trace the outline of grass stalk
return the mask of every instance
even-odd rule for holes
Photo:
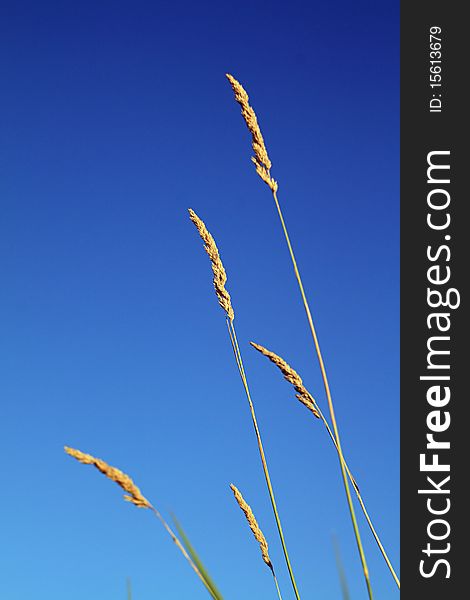
[[[352,500],[339,433],[331,392],[324,362],[318,338],[300,274],[291,242],[277,195],[276,189],[271,189],[276,207],[281,223],[284,235],[288,248],[295,275],[297,280],[303,303],[312,336],[325,390],[326,395],[337,448],[342,478],[358,550],[366,583],[369,599],[373,600],[373,596],[368,567]]]
[[[239,372],[248,402],[255,432],[264,473],[271,503],[285,559],[294,593],[297,600],[300,600],[300,597],[288,552],[273,490],[263,446],[260,432],[246,376],[241,353],[236,334],[235,328],[231,319],[227,319],[227,324],[230,340],[237,364]],[[276,577],[274,577],[277,589],[278,585]],[[280,597],[280,591],[278,588],[278,594]]]
[[[275,585],[279,600],[283,600],[282,597],[278,582],[277,578],[274,571],[272,572],[273,576]]]
[[[226,288],[227,276],[215,240],[208,230],[205,224],[192,209],[189,209],[190,219],[196,227],[200,236],[204,243],[204,248],[212,265],[214,289],[220,305],[225,312],[228,331],[232,347],[239,372],[248,401],[264,473],[278,531],[296,600],[300,600],[299,594],[289,556],[275,499],[258,424],[246,376],[241,353],[233,321],[235,315],[231,301],[231,297]]]
[[[252,341],[251,346],[274,363],[281,372],[285,380],[289,382],[294,388],[296,392],[296,398],[317,418],[322,420],[333,443],[338,452],[336,440],[328,422],[315,399],[305,387],[299,374],[281,357],[265,347]],[[346,461],[345,464],[346,471],[354,488],[359,502],[372,533],[383,556],[399,588],[399,581],[369,516],[357,483],[350,471]]]
[[[400,589],[400,581],[382,544],[378,534],[376,531],[365,505],[360,489],[345,460],[344,464],[347,474],[356,493],[357,498],[367,522],[375,540],[390,571],[399,589]],[[327,420],[315,400],[314,401],[314,405],[318,412],[337,451],[338,451],[338,448],[336,440]]]

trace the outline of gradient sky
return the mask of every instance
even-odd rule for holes
[[[126,576],[132,578],[135,600],[195,600],[209,597],[152,515],[122,502],[120,490],[91,468],[77,464],[62,452],[64,443],[92,453],[128,472],[159,509],[176,513],[227,600],[276,598],[273,583],[227,485],[234,481],[251,504],[268,539],[285,600],[292,597],[267,496],[247,406],[230,349],[223,315],[213,295],[209,262],[186,212],[189,205],[197,211],[217,240],[228,275],[240,339],[293,565],[303,599],[340,599],[331,535],[338,537],[353,599],[367,598],[336,458],[324,428],[300,405],[275,368],[248,346],[250,338],[285,356],[327,412],[321,381],[300,299],[269,190],[257,177],[250,162],[250,139],[224,74],[230,71],[244,83],[259,118],[324,351],[346,455],[393,561],[398,569],[399,517],[399,154],[399,4],[395,1],[283,2],[114,2],[3,2],[0,11],[0,153],[0,399],[0,449],[2,478],[0,562],[2,596],[11,600],[124,600]],[[376,598],[383,600],[398,598],[397,590],[359,513]]]

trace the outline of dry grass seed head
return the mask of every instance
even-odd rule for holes
[[[273,569],[268,550],[268,545],[265,537],[260,528],[251,508],[243,497],[241,493],[235,485],[231,484],[230,487],[238,504],[245,515],[246,519],[255,538],[259,543],[263,560],[272,569]]]
[[[252,146],[255,156],[251,158],[256,167],[256,170],[261,179],[270,187],[273,192],[276,192],[278,188],[277,182],[271,177],[270,172],[272,164],[269,158],[255,112],[249,103],[249,96],[239,81],[235,79],[231,74],[225,74],[232,87],[236,100],[240,106],[242,115],[251,134],[252,138]]]
[[[152,508],[151,504],[142,494],[140,490],[134,483],[130,477],[118,469],[109,465],[104,461],[89,454],[84,453],[79,450],[65,446],[64,448],[66,453],[74,458],[81,463],[95,466],[95,467],[109,479],[117,483],[126,493],[124,499],[139,507],[148,508]]]
[[[296,396],[301,403],[303,404],[313,413],[315,417],[320,418],[320,416],[316,408],[314,399],[305,387],[301,378],[295,370],[283,359],[273,352],[260,345],[253,342],[249,342],[252,346],[277,366],[287,381],[293,385],[297,393]]]
[[[218,249],[214,239],[207,229],[204,223],[191,208],[189,209],[190,218],[196,227],[204,243],[204,248],[210,259],[214,276],[213,279],[214,288],[220,305],[226,313],[229,319],[233,322],[234,314],[230,295],[226,289],[225,284],[227,280],[226,272],[221,261]]]

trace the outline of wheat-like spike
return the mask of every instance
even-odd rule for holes
[[[230,83],[234,92],[235,99],[241,107],[242,115],[252,136],[252,147],[255,155],[252,159],[256,167],[256,170],[261,179],[270,187],[273,192],[277,191],[278,187],[277,182],[271,177],[270,172],[272,164],[269,158],[255,112],[249,103],[249,97],[246,91],[240,83],[231,74],[225,74]]]
[[[305,387],[301,378],[297,372],[283,359],[273,352],[260,345],[253,342],[249,342],[253,347],[266,357],[278,367],[287,381],[293,385],[297,393],[296,395],[297,399],[309,409],[313,413],[315,417],[320,418],[314,399]]]
[[[220,305],[226,313],[231,322],[235,318],[230,295],[226,289],[225,284],[227,280],[226,272],[223,266],[217,246],[214,239],[207,229],[204,223],[191,208],[189,209],[190,218],[196,227],[204,243],[204,247],[210,259],[214,276],[213,279],[214,288]]]
[[[152,505],[142,494],[140,490],[134,483],[130,477],[118,469],[109,465],[104,461],[89,454],[84,453],[79,450],[64,446],[65,452],[83,464],[93,465],[108,478],[117,483],[126,493],[124,499],[139,507],[153,509]]]
[[[273,571],[273,567],[268,552],[268,545],[265,537],[260,528],[251,508],[243,497],[241,493],[235,485],[230,484],[230,487],[238,504],[245,515],[248,524],[255,538],[259,543],[263,560]]]

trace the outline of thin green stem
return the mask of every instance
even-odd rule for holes
[[[373,597],[368,568],[351,496],[341,445],[338,427],[329,384],[327,375],[316,331],[298,267],[290,239],[279,202],[277,197],[277,193],[273,189],[273,196],[287,244],[295,274],[299,287],[318,359],[327,399],[331,420],[336,441],[341,471],[344,486],[351,519],[365,579],[368,593],[370,600],[373,600]]]
[[[300,600],[300,597],[294,575],[289,556],[277,507],[268,468],[254,407],[245,373],[242,357],[233,323],[230,319],[227,319],[227,323],[230,339],[240,375],[248,401],[251,415],[256,435],[261,460],[270,498],[279,535],[283,551],[289,574],[296,599]]]
[[[346,471],[355,491],[361,507],[370,529],[392,575],[399,589],[400,589],[400,582],[377,533],[369,515],[362,497],[359,487],[345,460],[344,464]],[[327,420],[326,419],[316,401],[314,399],[314,405],[320,416],[337,451],[338,449],[336,440]]]

